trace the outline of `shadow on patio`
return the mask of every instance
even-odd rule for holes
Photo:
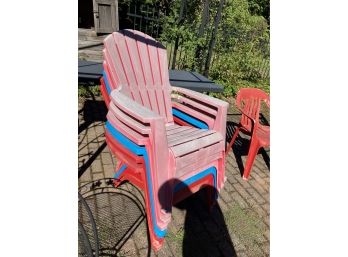
[[[186,212],[184,226],[170,226],[165,240],[169,242],[156,254],[151,251],[143,197],[141,192],[130,183],[126,183],[115,189],[112,185],[112,179],[102,179],[82,185],[79,189],[83,198],[79,202],[79,221],[82,225],[79,237],[79,256],[88,256],[88,247],[96,255],[95,251],[97,249],[99,256],[152,256],[151,254],[162,256],[182,256],[187,257],[196,256],[237,256],[225,222],[224,217],[219,204],[215,205],[210,213],[206,204],[206,189],[202,190],[181,202],[176,204],[174,208]],[[85,201],[88,207],[85,206],[82,201]],[[94,229],[93,225],[93,220],[96,225]],[[91,215],[87,215],[89,210]],[[82,233],[87,235],[85,238]]]

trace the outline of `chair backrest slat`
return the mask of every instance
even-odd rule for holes
[[[129,54],[129,57],[131,61],[132,67],[134,74],[135,82],[138,88],[139,94],[141,98],[142,105],[150,109],[151,109],[151,106],[147,92],[144,89],[141,85],[146,85],[146,81],[138,49],[138,45],[136,40],[134,38],[130,37],[125,37],[125,41],[129,52],[132,51],[133,54]]]
[[[138,103],[143,105],[143,102],[140,93],[138,89],[138,83],[134,69],[132,59],[135,59],[134,54],[135,52],[132,48],[130,53],[130,49],[129,49],[127,44],[126,39],[123,34],[119,33],[113,33],[114,41],[118,43],[116,43],[116,48],[120,57],[121,63],[123,70],[124,75],[125,73],[126,83],[131,93],[133,99]]]
[[[158,42],[149,36],[141,32],[133,30],[123,30],[109,35],[104,41],[105,47],[103,51],[104,59],[104,68],[112,86],[112,89],[117,88],[122,84],[121,92],[132,98],[133,100],[157,113],[166,118],[166,122],[173,122],[171,106],[171,99],[170,95],[171,89],[169,79],[166,49]]]
[[[145,75],[145,81],[146,89],[149,100],[151,104],[151,109],[156,112],[163,115],[163,111],[161,112],[161,108],[158,102],[158,96],[156,91],[154,87],[161,83],[158,79],[158,63],[154,63],[154,57],[150,57],[153,52],[152,50],[156,50],[157,46],[157,42],[154,39],[150,40],[148,36],[138,31],[134,32],[137,42],[138,49],[139,59],[142,65],[143,74]]]
[[[103,51],[104,53],[104,61],[105,61],[107,66],[108,66],[112,76],[113,76],[115,81],[117,82],[117,86],[120,84],[126,84],[127,82],[124,72],[118,72],[124,69],[122,68],[121,64],[121,60],[120,57],[116,48],[116,45],[112,39],[112,38],[111,34],[108,38],[110,39],[108,40],[104,39],[104,47],[105,47]]]

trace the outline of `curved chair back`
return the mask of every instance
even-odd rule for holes
[[[105,38],[103,54],[104,58],[103,66],[111,90],[121,87],[121,92],[145,107],[150,109],[165,118],[167,122],[173,122],[171,102],[171,96],[170,98],[171,88],[169,78],[167,59],[167,53],[165,47],[153,38],[139,31],[126,29],[113,33]]]
[[[255,126],[259,123],[259,116],[261,104],[261,101],[265,101],[268,107],[270,106],[270,100],[269,96],[263,91],[259,89],[255,88],[241,88],[237,94],[236,100],[236,104],[238,108],[242,111],[242,115],[240,123],[247,130],[251,133],[252,125],[252,118],[255,122]]]

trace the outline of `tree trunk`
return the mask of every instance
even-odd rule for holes
[[[203,71],[204,76],[208,76],[209,70],[212,54],[213,48],[215,47],[217,31],[218,31],[218,26],[221,19],[221,14],[222,10],[225,0],[220,0],[219,8],[218,8],[214,21],[214,29],[213,29],[211,38],[209,43],[208,54],[205,65],[204,72]]]
[[[171,69],[175,69],[176,61],[177,52],[179,44],[179,36],[177,36],[175,40],[174,49],[172,62],[172,66]]]
[[[209,0],[205,0],[204,3],[201,19],[201,22],[197,36],[198,40],[199,39],[204,35],[205,31],[205,29],[209,21]],[[197,45],[195,53],[195,60],[192,66],[192,69],[196,68],[195,67],[195,66],[201,68],[202,66],[202,60],[201,55],[204,47],[198,44]]]
[[[175,69],[176,61],[176,57],[178,49],[179,43],[179,36],[178,34],[175,40],[174,47],[174,49],[172,63],[172,69]],[[181,2],[180,11],[178,22],[178,26],[179,25],[184,21],[184,12],[186,8],[186,0],[182,0]]]

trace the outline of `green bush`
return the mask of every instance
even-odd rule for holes
[[[216,39],[216,44],[213,50],[213,57],[210,66],[209,73],[209,78],[220,84],[225,86],[224,96],[234,96],[240,87],[257,87],[269,92],[269,26],[266,19],[262,16],[250,13],[250,7],[247,0],[233,0],[231,1],[226,1],[222,13],[222,17],[220,22]],[[166,46],[169,53],[173,49],[175,40],[178,36],[180,44],[177,55],[182,55],[185,57],[180,59],[177,57],[177,67],[181,69],[193,69],[199,72],[203,72],[208,50],[209,42],[212,35],[215,15],[219,4],[219,0],[214,0],[210,1],[210,13],[208,21],[200,37],[198,37],[199,26],[202,22],[202,16],[203,6],[202,1],[187,1],[187,9],[185,18],[179,22],[179,16],[181,0],[175,0],[170,2],[171,12],[166,16],[162,18],[163,30],[160,41],[165,42],[170,42]],[[258,1],[266,5],[266,1]],[[202,51],[197,51],[200,47]]]

